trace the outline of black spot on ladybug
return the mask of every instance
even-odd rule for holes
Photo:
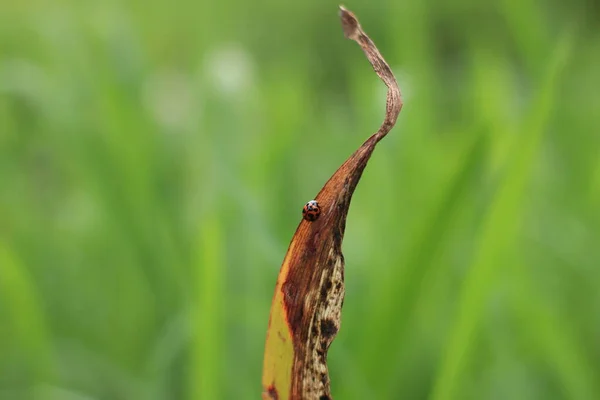
[[[324,337],[328,338],[336,334],[338,330],[334,322],[330,319],[324,319],[326,320],[321,321],[320,327],[321,329],[321,333]]]
[[[313,222],[314,221],[320,216],[321,210],[319,205],[316,200],[310,200],[304,207],[302,213],[305,220]]]

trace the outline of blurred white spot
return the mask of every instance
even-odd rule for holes
[[[193,113],[198,114],[200,107],[195,107],[193,93],[191,88],[192,84],[191,80],[187,75],[176,72],[159,72],[152,76],[145,82],[142,93],[143,99],[142,99],[145,106],[158,123],[169,128],[180,129],[187,126]]]
[[[251,86],[253,79],[254,63],[247,51],[237,45],[228,45],[215,50],[207,55],[205,66],[205,71],[208,76],[215,86],[215,89],[225,95],[231,95],[238,94],[245,91]]]

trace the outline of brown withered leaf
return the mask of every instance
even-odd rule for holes
[[[321,216],[314,222],[302,220],[291,242],[279,274],[272,304],[266,343],[262,384],[264,400],[331,400],[329,379],[326,361],[329,346],[339,330],[344,293],[344,259],[342,253],[342,243],[347,215],[352,195],[376,145],[393,127],[402,107],[401,94],[394,75],[374,44],[362,29],[355,15],[340,5],[340,18],[345,36],[359,44],[378,75],[388,87],[385,119],[380,128],[349,157],[327,182],[316,197],[321,209]]]

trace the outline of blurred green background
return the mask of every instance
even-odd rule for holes
[[[378,127],[383,117],[385,90],[355,43],[343,39],[334,1],[148,1],[4,0],[0,8],[0,399],[259,399],[263,348],[275,280],[304,203],[313,197],[336,168]],[[347,2],[397,74],[406,102],[397,127],[379,145],[353,198],[344,243],[347,291],[341,330],[328,355],[335,399],[600,399],[600,3],[591,0],[407,1]]]

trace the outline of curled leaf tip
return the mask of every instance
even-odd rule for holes
[[[388,87],[385,118],[379,130],[375,133],[376,141],[381,140],[392,128],[395,124],[403,105],[402,97],[400,89],[391,69],[380,53],[376,46],[364,31],[354,14],[341,5],[339,13],[342,27],[346,38],[356,41],[360,45],[362,49],[377,75]]]
[[[357,20],[353,13],[348,10],[341,4],[339,7],[339,14],[343,30],[345,37],[351,39],[356,40],[354,35],[357,33],[357,28],[360,28]]]

